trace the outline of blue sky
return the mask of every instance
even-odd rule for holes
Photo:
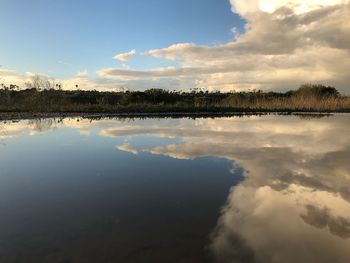
[[[158,88],[184,90],[194,88],[213,91],[218,90],[224,91],[258,89],[279,91],[293,89],[304,83],[326,84],[334,86],[344,93],[349,93],[350,44],[350,0],[160,0],[18,0],[0,0],[0,83],[15,83],[23,87],[35,74],[60,81],[65,89],[74,89],[77,83],[81,89],[114,90],[128,89],[135,90]],[[134,49],[132,56],[124,55]]]
[[[83,0],[76,1],[66,0],[55,1],[51,0],[33,0],[29,1],[9,0],[2,0],[0,11],[0,30],[1,34],[0,49],[0,66],[23,72],[39,72],[59,78],[67,78],[86,68],[91,74],[103,67],[120,67],[122,63],[112,59],[114,55],[135,49],[142,52],[152,49],[165,47],[175,43],[187,42],[212,46],[232,40],[233,36],[231,28],[236,27],[243,31],[244,21],[236,14],[231,13],[229,0],[149,0],[145,1],[115,0],[89,1]],[[139,56],[137,60],[130,61],[129,65],[135,69],[142,69],[172,65],[174,62]]]

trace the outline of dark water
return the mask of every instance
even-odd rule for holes
[[[166,119],[122,120],[53,119],[0,123],[0,262],[70,263],[109,262],[291,262],[350,262],[350,115],[341,114],[323,118],[292,116],[258,116],[208,119]]]

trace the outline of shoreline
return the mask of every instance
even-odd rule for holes
[[[43,112],[38,113],[26,112],[0,112],[0,121],[8,121],[25,120],[40,119],[57,118],[61,119],[68,118],[85,118],[89,119],[112,118],[157,118],[155,117],[164,118],[203,118],[218,117],[251,116],[259,116],[275,114],[278,115],[315,116],[320,116],[324,117],[339,113],[350,113],[346,111],[332,112],[299,111],[235,111],[229,112],[148,112],[144,113],[140,112],[122,112],[110,113],[96,112],[92,113],[76,112],[64,112],[66,113],[58,112],[47,113]]]

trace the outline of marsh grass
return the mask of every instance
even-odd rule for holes
[[[221,104],[221,105],[228,108],[232,107],[240,109],[268,110],[277,111],[317,111],[321,112],[326,111],[334,111],[345,112],[349,111],[350,107],[350,97],[328,97],[324,98],[306,97],[283,97],[281,98],[258,98],[254,100],[240,100],[230,101],[230,97]]]
[[[57,89],[39,90],[34,88],[22,90],[14,90],[6,87],[0,90],[0,112],[87,112],[131,113],[140,112],[144,113],[189,112],[256,112],[260,111],[265,112],[285,111],[306,112],[350,112],[350,96],[341,96],[335,88],[321,85],[302,85],[299,89],[283,93],[255,91],[222,93],[218,92],[187,92],[167,91],[159,89],[153,89],[144,91],[111,92],[85,91],[77,90],[73,91],[55,90]]]

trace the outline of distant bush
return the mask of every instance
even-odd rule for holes
[[[305,84],[295,91],[290,92],[293,96],[302,97],[325,98],[334,97],[339,97],[340,93],[334,87],[321,85]]]

